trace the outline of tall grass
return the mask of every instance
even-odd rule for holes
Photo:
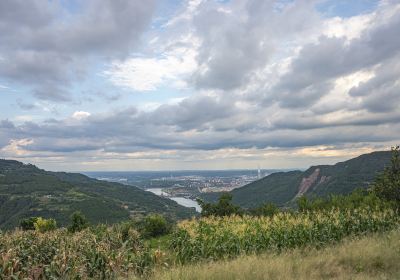
[[[152,266],[154,259],[150,249],[145,247],[138,234],[134,229],[119,226],[108,227],[98,227],[81,231],[73,234],[64,229],[59,229],[54,231],[42,233],[34,231],[14,231],[0,234],[0,279],[84,279],[88,278],[101,279],[113,278],[130,273],[137,274],[143,274]]]
[[[243,254],[257,253],[268,250],[279,251],[287,249],[312,245],[317,247],[340,240],[347,236],[387,230],[394,228],[399,223],[399,215],[391,209],[382,210],[380,209],[364,208],[349,210],[334,210],[316,212],[296,213],[280,213],[272,217],[252,217],[248,216],[210,217],[197,220],[185,221],[179,224],[179,228],[173,236],[171,246],[177,256],[178,261],[182,263],[204,259],[215,260],[237,256]]]
[[[176,280],[226,280],[230,279],[251,280],[259,280],[263,279],[274,280],[287,280],[291,279],[304,280],[334,279],[347,280],[400,279],[400,232],[398,229],[388,233],[383,233],[368,235],[362,238],[349,238],[339,244],[321,249],[307,247],[302,249],[288,250],[279,254],[275,253],[256,255],[244,256],[228,261],[206,262],[182,266],[166,270],[157,270],[152,279]]]
[[[133,223],[123,223],[109,227],[105,226],[96,226],[73,233],[65,229],[41,232],[32,230],[26,231],[17,230],[0,233],[0,279],[111,279],[135,275],[148,276],[156,268],[202,260],[219,260],[247,254],[255,254],[267,251],[271,253],[282,252],[292,248],[317,248],[341,240],[346,237],[363,235],[372,232],[387,231],[399,225],[399,214],[391,209],[367,208],[344,210],[328,210],[316,212],[294,213],[279,213],[271,217],[235,216],[220,218],[212,217],[182,221],[172,235],[145,241],[134,228]]]

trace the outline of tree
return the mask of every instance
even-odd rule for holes
[[[35,230],[42,233],[45,232],[55,230],[57,227],[56,221],[55,220],[51,218],[49,219],[45,219],[41,217],[39,217],[34,224]]]
[[[162,215],[157,214],[153,214],[148,216],[144,219],[143,229],[142,234],[146,237],[155,237],[159,236],[164,235],[170,232],[171,228],[170,224],[167,221]]]
[[[79,211],[75,211],[70,217],[71,223],[69,227],[68,226],[68,231],[73,233],[78,232],[88,227],[89,224],[85,216]]]
[[[35,226],[34,225],[38,218],[39,217],[29,217],[31,218],[26,218],[21,220],[20,222],[20,226],[22,230],[26,231],[27,230],[35,230]]]
[[[259,216],[267,216],[271,217],[280,212],[280,209],[273,203],[266,203],[258,207],[249,210],[252,215]]]
[[[220,197],[217,203],[213,204],[214,203],[207,203],[201,200],[202,199],[197,199],[197,201],[201,207],[202,209],[201,215],[204,216],[229,216],[235,214],[239,214],[239,215],[243,213],[243,211],[240,207],[233,204],[232,201],[233,196],[229,193],[223,193]]]
[[[372,185],[372,191],[379,197],[388,201],[392,201],[400,208],[400,147],[396,146],[391,148],[392,152],[391,162],[390,166],[385,168],[382,174],[378,175],[375,180],[375,181]]]

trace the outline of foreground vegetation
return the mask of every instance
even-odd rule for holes
[[[186,221],[179,224],[179,228],[172,237],[172,247],[181,263],[203,259],[215,260],[237,256],[243,254],[251,254],[266,251],[280,251],[292,248],[311,246],[320,247],[341,240],[345,237],[356,235],[361,235],[371,232],[384,231],[395,228],[399,222],[399,215],[393,209],[383,209],[362,208],[351,210],[341,210],[335,209],[317,212],[295,213],[280,213],[270,217],[233,216],[227,217],[209,217],[198,220]]]
[[[181,266],[171,269],[158,269],[151,279],[210,280],[225,280],[229,279],[254,280],[266,279],[271,280],[277,279],[282,280],[296,279],[302,280],[337,279],[344,280],[400,279],[400,233],[398,229],[389,233],[368,235],[362,238],[349,238],[339,244],[321,249],[307,248],[285,251],[279,254],[267,254],[244,256],[229,261],[203,262],[196,264]]]
[[[22,231],[18,230],[0,233],[0,275],[7,279],[23,279],[28,278],[41,279],[110,279],[132,275],[149,276],[154,268],[167,267],[182,263],[191,263],[201,260],[214,260],[225,259],[247,254],[269,252],[273,254],[295,248],[318,248],[341,240],[346,237],[359,236],[372,232],[384,232],[399,226],[399,215],[392,209],[359,209],[350,210],[335,210],[300,213],[279,213],[271,217],[233,216],[227,217],[207,217],[197,220],[181,222],[171,235],[166,236],[170,229],[159,216],[152,216],[141,223],[122,223],[109,227],[105,226],[83,227],[76,232],[73,225],[66,229],[55,229],[45,226],[40,228],[37,222],[46,223],[39,218],[34,224],[35,230]],[[78,225],[83,224],[75,217]]]
[[[127,273],[144,274],[153,262],[153,255],[140,238],[138,232],[130,228],[124,228],[123,225],[110,227],[99,227],[88,229],[75,233],[71,233],[64,229],[60,229],[43,233],[35,231],[16,231],[0,234],[0,276],[10,279],[83,279],[89,278],[100,279],[114,278],[118,275],[127,275]]]

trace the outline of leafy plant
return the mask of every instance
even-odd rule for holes
[[[250,215],[261,216],[273,216],[281,211],[280,210],[274,203],[266,203],[258,207],[249,210]]]
[[[52,231],[24,231],[16,230],[8,232],[0,233],[0,279],[116,279],[117,277],[126,278],[130,275],[147,273],[154,264],[154,254],[142,241],[138,232],[131,227],[126,235],[122,235],[122,229],[119,224],[109,227],[103,225],[90,228],[72,234],[64,229],[56,229]],[[41,218],[37,220],[41,225],[46,220]]]
[[[39,217],[34,223],[34,227],[36,231],[41,232],[41,233],[51,231],[56,229],[57,228],[56,221],[53,219],[45,219],[41,217]]]
[[[366,190],[361,189],[357,189],[348,195],[331,195],[327,197],[323,197],[309,198],[305,196],[300,197],[297,201],[298,210],[301,212],[312,211],[316,211],[334,209],[338,209],[349,210],[362,207],[385,208],[392,207],[392,203],[380,198],[374,193]]]
[[[240,207],[233,204],[232,201],[232,195],[229,193],[223,193],[220,197],[217,203],[207,203],[198,198],[197,202],[198,202],[202,209],[201,215],[204,217],[211,216],[218,216],[223,217],[221,216],[239,215],[243,213],[243,211]]]
[[[71,223],[69,227],[68,226],[68,231],[73,233],[78,232],[88,227],[89,224],[85,216],[79,211],[76,211],[71,215],[70,220],[71,218]]]
[[[243,254],[253,254],[268,250],[279,251],[291,248],[310,246],[320,247],[333,242],[337,242],[347,236],[354,235],[362,235],[369,232],[383,231],[391,229],[399,225],[399,215],[391,208],[383,209],[367,207],[351,209],[334,209],[300,213],[280,212],[272,217],[232,216],[218,217],[212,216],[202,218],[198,220],[184,221],[179,224],[171,239],[171,246],[181,263],[203,259],[221,259],[237,256]]]
[[[39,217],[29,217],[31,218],[22,219],[20,222],[20,228],[25,231],[28,230],[35,230],[35,226],[34,225],[38,218]]]
[[[163,216],[158,214],[153,214],[146,217],[143,222],[143,229],[142,234],[146,237],[155,237],[159,236],[164,235],[170,232],[171,228],[171,226]]]

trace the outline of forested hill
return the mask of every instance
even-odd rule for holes
[[[144,215],[150,213],[161,213],[173,219],[187,218],[196,214],[194,210],[179,205],[174,201],[160,197],[136,187],[96,180],[77,173],[51,172],[40,169],[33,165],[27,164],[12,160],[0,160],[0,228],[11,228],[17,225],[21,219],[33,216],[39,216],[47,218],[55,218],[59,225],[67,224],[71,213],[77,210],[81,211],[92,223],[111,223],[127,219],[133,215]]]
[[[233,198],[233,202],[243,207],[251,208],[267,202],[272,202],[280,206],[288,206],[293,205],[297,197],[302,195],[311,196],[325,196],[329,194],[347,194],[357,188],[366,188],[374,179],[376,175],[384,169],[385,165],[389,164],[391,156],[391,151],[386,152],[375,152],[367,154],[333,165],[325,165],[313,166],[305,171],[295,171],[274,173],[240,188],[231,191]],[[221,194],[213,193],[211,194],[203,194],[202,198],[207,201],[215,201]]]

